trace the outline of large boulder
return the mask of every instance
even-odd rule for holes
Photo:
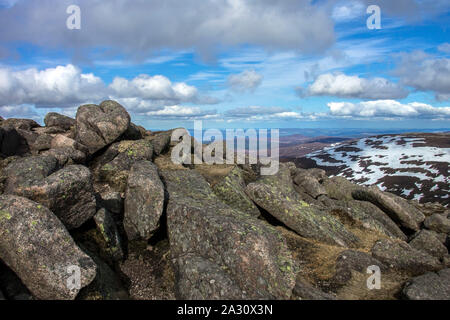
[[[386,235],[392,238],[398,238],[405,241],[407,240],[407,236],[403,233],[396,223],[384,212],[372,203],[364,201],[351,200],[349,201],[344,201],[338,202],[342,210],[346,212],[353,220],[360,222],[363,227],[370,230],[373,230]]]
[[[53,112],[51,112],[46,115],[44,119],[44,122],[47,127],[58,127],[64,130],[70,130],[74,125],[75,127],[76,123],[75,119],[70,118],[70,117]]]
[[[238,210],[256,217],[260,216],[260,211],[249,197],[245,194],[245,187],[246,187],[243,176],[243,171],[238,167],[236,167],[231,170],[229,174],[218,183],[213,186],[213,190],[219,198],[223,200],[227,204],[231,207]]]
[[[169,149],[171,142],[172,131],[163,131],[165,132],[160,132],[156,133],[148,138],[152,143],[154,147],[154,151],[157,156],[163,153]]]
[[[331,178],[325,178],[322,184],[326,191],[328,195],[331,199],[340,200],[344,200],[348,201],[353,200],[352,193],[356,190],[363,188],[358,185],[351,182],[343,177],[336,176]]]
[[[427,230],[423,229],[414,235],[413,239],[409,243],[409,245],[414,248],[425,252],[437,258],[442,259],[447,255],[448,255],[448,251],[444,244],[439,239],[434,232]]]
[[[157,168],[151,161],[141,161],[134,164],[131,169],[128,178],[125,200],[125,208],[123,224],[129,240],[143,239],[146,240],[150,238],[154,232],[158,229],[160,218],[163,212],[164,202],[164,186],[160,179]]]
[[[296,174],[293,180],[295,184],[299,187],[305,192],[315,199],[316,199],[321,195],[326,195],[327,193],[326,189],[319,183],[318,179],[305,170],[306,171],[301,171]]]
[[[412,300],[450,300],[450,269],[446,268],[436,273],[432,272],[410,279],[405,285],[402,291],[403,296],[407,299]]]
[[[418,231],[420,228],[420,224],[425,220],[425,216],[415,207],[408,203],[408,201],[392,194],[380,191],[375,185],[368,188],[360,188],[352,192],[353,199],[359,200],[368,201],[374,204],[389,215],[393,220],[401,224],[402,226],[411,230]]]
[[[424,224],[426,228],[434,231],[439,233],[443,233],[450,234],[450,219],[440,214],[435,214],[425,219]]]
[[[92,176],[88,168],[80,165],[71,165],[53,173],[57,166],[56,158],[51,157],[39,156],[16,160],[8,165],[4,170],[7,176],[5,193],[18,195],[28,198],[45,206],[51,210],[65,224],[68,229],[78,228],[95,214],[96,210],[96,204],[93,192],[92,180]]]
[[[61,147],[63,148],[58,148],[47,150],[41,153],[41,155],[46,156],[50,156],[56,158],[60,167],[63,167],[67,165],[76,164],[84,164],[86,160],[86,155],[82,151],[74,149],[70,147]]]
[[[407,242],[384,239],[376,242],[372,249],[372,256],[394,269],[401,271],[405,271],[413,275],[419,275],[431,271],[437,271],[444,268],[438,259],[422,251],[412,248]]]
[[[387,266],[380,261],[368,254],[360,251],[350,250],[346,250],[341,252],[336,260],[335,273],[331,280],[332,283],[336,286],[343,286],[347,284],[352,278],[352,272],[366,273],[368,267],[373,266],[377,266],[383,272],[388,270]]]
[[[161,174],[166,185],[169,198],[167,208],[167,220],[172,259],[177,277],[176,289],[178,297],[182,299],[288,299],[291,295],[295,282],[296,267],[287,248],[284,238],[272,227],[266,223],[225,204],[214,194],[209,185],[199,173],[193,170],[162,170]]]
[[[107,183],[115,190],[119,192],[125,192],[129,173],[133,164],[139,161],[146,160],[151,161],[153,157],[153,146],[148,140],[127,141],[123,141],[112,144],[105,152],[94,161],[93,170],[96,177],[96,181]]]
[[[1,195],[0,200],[0,257],[19,277],[37,299],[75,299],[80,289],[75,286],[69,286],[71,278],[70,268],[79,268],[81,288],[87,286],[96,276],[96,266],[92,259],[79,249],[64,226],[51,211],[39,204],[24,198],[12,195]]]
[[[117,139],[125,132],[126,132],[130,124],[130,117],[125,108],[116,102],[108,100],[103,102],[99,105],[84,105],[79,107],[76,116],[76,140],[83,145],[87,146],[90,154],[93,154],[99,150],[112,143]]]
[[[336,300],[336,297],[331,294],[324,292],[310,284],[307,280],[300,276],[297,276],[296,283],[293,292],[295,296],[302,300]]]
[[[347,230],[343,224],[336,218],[317,206],[309,204],[299,198],[299,194],[294,189],[290,169],[286,166],[281,164],[277,174],[272,176],[263,176],[257,181],[248,185],[246,189],[246,193],[256,204],[264,209],[274,217],[296,232],[303,237],[335,245],[347,247],[351,247],[356,245],[358,241],[357,237]]]

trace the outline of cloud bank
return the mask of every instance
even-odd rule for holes
[[[301,90],[300,93],[306,96],[333,96],[345,98],[372,99],[400,99],[408,96],[408,91],[401,86],[383,78],[375,78],[367,79],[356,76],[349,76],[342,73],[328,73],[319,76],[315,81],[304,90]]]

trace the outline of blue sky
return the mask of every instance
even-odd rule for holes
[[[450,5],[449,1],[413,0],[386,1],[346,0],[263,0],[257,1],[235,0],[212,1],[188,0],[184,1],[168,0],[110,0],[32,1],[0,0],[0,115],[4,117],[26,117],[41,121],[46,113],[52,111],[74,116],[79,105],[87,103],[99,103],[105,99],[117,99],[130,113],[134,122],[150,129],[164,129],[182,126],[191,128],[194,120],[204,120],[204,127],[225,128],[269,127],[274,128],[412,128],[417,129],[450,128]],[[81,29],[68,30],[66,8],[73,3],[81,8]],[[381,9],[381,29],[368,29],[366,8],[374,3]]]

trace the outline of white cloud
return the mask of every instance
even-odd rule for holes
[[[338,3],[333,9],[332,14],[333,19],[338,22],[343,22],[348,21],[364,16],[365,12],[365,6],[360,2],[352,0],[353,1],[347,1]]]
[[[441,101],[448,100],[450,93],[450,59],[444,58],[433,58],[421,51],[417,51],[415,52],[401,55],[402,59],[398,67],[395,71],[395,75],[399,76],[402,83],[407,86],[410,86],[420,91],[430,91],[435,93],[436,99]]]
[[[55,68],[51,68],[40,71],[34,68],[25,70],[15,71],[5,68],[0,68],[0,105],[9,105],[34,104],[39,107],[50,107],[54,106],[63,107],[86,101],[93,101],[98,100],[104,97],[105,88],[102,80],[91,73],[87,74],[83,74],[79,68],[69,64],[66,66],[59,66]]]
[[[172,105],[174,106],[165,106],[163,109],[155,111],[150,111],[144,114],[150,117],[150,119],[155,118],[161,118],[165,120],[172,120],[170,119],[180,120],[208,119],[209,119],[218,117],[216,110],[204,110],[199,107]]]
[[[263,76],[259,74],[254,70],[246,70],[238,74],[230,75],[228,78],[228,83],[231,89],[239,92],[254,91],[261,83],[263,79]]]
[[[300,89],[302,94],[309,96],[333,96],[347,98],[372,99],[398,99],[408,97],[408,91],[397,84],[393,83],[386,79],[382,78],[375,78],[367,79],[356,76],[350,76],[340,73],[333,74],[329,73],[321,75],[305,90]]]
[[[21,105],[33,105],[38,108],[55,108],[72,109],[86,103],[97,103],[105,99],[112,99],[117,100],[129,110],[138,114],[143,114],[149,111],[161,110],[164,106],[187,102],[198,104],[214,104],[219,101],[212,97],[199,95],[198,89],[183,82],[173,83],[166,77],[159,75],[154,76],[140,75],[130,80],[117,76],[110,85],[106,85],[103,80],[91,73],[85,74],[78,68],[70,64],[46,69],[40,71],[36,69],[15,70],[0,67],[0,106],[11,108],[17,107],[17,115],[21,114]]]
[[[115,78],[109,87],[112,89],[112,94],[118,97],[138,97],[145,100],[171,100],[184,102],[196,100],[198,92],[196,88],[183,83],[172,83],[167,77],[160,75],[153,76],[145,75],[140,75],[131,80],[129,80],[119,77]]]
[[[434,107],[425,103],[414,102],[403,104],[394,100],[379,100],[375,101],[367,101],[358,103],[342,102],[332,102],[328,103],[331,115],[339,117],[360,118],[398,118],[443,119],[450,119],[450,107]]]

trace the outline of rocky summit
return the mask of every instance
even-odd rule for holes
[[[399,173],[408,170],[407,165],[427,166],[426,179],[444,193],[448,186],[436,170],[449,169],[440,163],[447,155],[431,154],[435,150],[415,137],[369,139],[333,149],[333,160],[330,149],[314,154],[311,159],[324,165],[338,161],[351,167],[351,161],[358,161],[362,148],[372,148],[366,167],[338,176],[330,176],[320,168],[299,168],[293,163],[280,163],[279,170],[273,175],[261,175],[262,164],[180,164],[172,161],[171,152],[181,140],[171,138],[173,130],[153,132],[134,124],[125,107],[113,101],[81,106],[74,119],[51,112],[44,119],[44,128],[31,119],[0,119],[0,299],[72,299],[95,300],[124,299],[280,299],[292,300],[450,299],[450,210],[442,203],[417,202],[418,197],[395,195],[379,188],[382,170],[374,169],[374,161],[385,162],[391,156],[402,155],[401,147],[406,144],[417,144],[423,154],[422,158],[405,153],[399,163]],[[439,195],[442,200],[448,197],[448,193]]]

